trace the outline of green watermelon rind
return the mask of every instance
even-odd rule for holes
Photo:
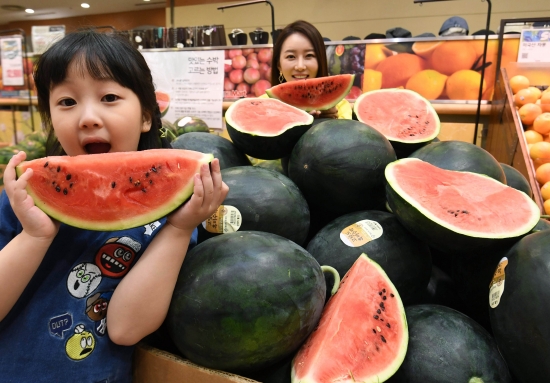
[[[395,357],[394,361],[376,375],[367,380],[366,377],[353,376],[353,381],[356,381],[364,383],[379,383],[385,381],[395,374],[403,362],[407,353],[409,338],[409,333],[405,309],[398,292],[394,285],[382,267],[375,261],[368,257],[367,253],[361,253],[356,262],[363,261],[370,263],[393,290],[396,294],[398,308],[401,313],[401,323],[403,331],[402,343],[396,347],[399,350]],[[292,362],[291,379],[291,383],[319,383],[315,380],[310,380],[307,376],[299,378],[296,377],[296,373],[294,368],[294,364],[299,362],[296,355]],[[321,319],[322,321],[325,314],[324,310]],[[335,296],[339,293],[337,292]]]
[[[323,104],[312,105],[307,107],[295,106],[298,108],[307,111],[319,110],[320,111],[329,109],[335,106],[347,96],[353,86],[355,75],[353,74],[340,74],[336,75],[311,79],[287,82],[274,86],[266,90],[266,94],[271,98],[278,99],[295,107],[289,100],[286,100],[277,92],[286,87],[297,86],[302,82],[311,82],[338,77],[338,80],[348,82],[337,95],[335,92],[331,101],[326,102]],[[326,93],[321,96],[328,98]]]
[[[489,247],[497,240],[514,239],[527,233],[539,222],[540,211],[535,202],[524,193],[511,188],[524,196],[531,209],[531,218],[524,225],[506,233],[481,233],[476,231],[457,228],[430,213],[430,211],[414,201],[399,185],[392,172],[395,167],[404,163],[425,162],[415,158],[406,158],[390,163],[385,170],[385,175],[387,182],[386,188],[387,200],[391,208],[405,227],[419,237],[425,239],[429,239],[429,244],[441,249],[448,249],[454,245],[462,250],[476,248]],[[476,173],[468,172],[455,172],[459,173],[467,173],[485,182],[493,182],[504,187],[509,187],[490,177]],[[450,170],[445,171],[454,172]]]
[[[193,194],[194,184],[193,178],[191,178],[186,185],[180,189],[172,198],[152,211],[146,214],[139,214],[131,220],[130,219],[115,221],[106,221],[88,220],[81,217],[71,217],[54,208],[51,204],[39,197],[33,189],[30,183],[26,187],[27,192],[33,199],[35,205],[48,215],[57,220],[68,225],[79,228],[96,231],[117,231],[137,227],[151,223],[165,216],[174,210],[186,201]],[[202,160],[198,160],[195,173],[198,173],[202,164],[210,163],[214,158],[212,154],[203,154]],[[26,161],[16,167],[16,173],[18,177],[24,173],[31,161]]]
[[[409,145],[426,143],[436,138],[440,134],[441,125],[439,117],[436,111],[430,102],[418,93],[407,89],[392,88],[388,89],[373,90],[365,92],[358,97],[354,103],[353,108],[353,118],[368,125],[369,123],[361,120],[359,116],[358,109],[361,103],[361,101],[375,93],[384,92],[390,94],[389,98],[391,99],[391,93],[395,93],[397,92],[410,94],[420,100],[424,101],[428,112],[433,115],[436,125],[433,133],[424,137],[411,140],[404,140],[394,137],[390,137],[385,135],[392,144],[396,143]]]

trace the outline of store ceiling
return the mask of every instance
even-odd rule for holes
[[[125,12],[166,7],[166,0],[152,0],[148,1],[138,0],[0,0],[0,26],[10,22],[55,19],[109,13]],[[90,8],[82,8],[80,4],[85,2],[89,4]],[[25,13],[26,8],[34,9],[35,13]]]

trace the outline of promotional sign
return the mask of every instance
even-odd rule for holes
[[[45,51],[51,44],[65,36],[65,25],[56,25],[54,26],[32,26],[32,44],[34,53],[39,54],[44,53]]]
[[[550,62],[550,29],[546,28],[547,29],[530,29],[522,30],[521,35],[518,59],[518,62]]]
[[[0,64],[2,68],[2,77],[4,86],[21,86],[25,84],[24,77],[23,59],[22,52],[22,38],[19,36],[11,36],[11,37],[0,38]]]
[[[157,99],[162,97],[164,105],[161,110],[164,118],[171,122],[181,117],[197,117],[205,121],[210,128],[222,129],[222,113],[224,68],[224,52],[220,50],[208,50],[204,51],[188,51],[162,52],[143,51],[142,53],[150,67],[157,92]]]

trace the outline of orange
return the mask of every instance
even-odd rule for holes
[[[537,142],[540,142],[544,140],[544,137],[539,133],[533,130],[528,130],[524,132],[524,134],[527,144],[533,144]]]
[[[541,108],[543,112],[550,112],[550,92],[547,90],[545,90],[541,95],[540,100],[539,98]],[[546,89],[550,89],[550,88],[548,88]]]
[[[532,144],[532,145],[529,152],[531,159],[549,159],[550,161],[550,142],[549,142],[541,141],[543,142],[539,142]]]
[[[539,183],[540,185],[544,185],[545,183],[550,182],[550,163],[543,163],[537,168],[535,173],[536,179]]]
[[[450,100],[477,100],[479,95],[479,90],[481,77],[480,73],[470,70],[460,70],[448,77],[446,84],[446,93]],[[483,91],[486,91],[486,84],[484,79],[483,86]]]
[[[440,97],[445,87],[447,76],[431,69],[427,69],[419,72],[412,76],[407,82],[405,88],[416,92],[429,100],[434,100]]]
[[[538,98],[537,95],[532,89],[526,88],[527,89],[522,89],[517,92],[514,96],[514,102],[516,106],[520,107],[524,105],[529,103],[533,103],[534,104]]]
[[[526,77],[522,75],[516,75],[509,79],[510,88],[515,95],[519,90],[529,88],[530,84],[529,79]]]
[[[414,43],[413,42],[412,48],[413,52],[417,55],[427,59],[431,57],[435,48],[442,44],[442,42],[440,41],[418,41]]]
[[[520,107],[518,112],[522,123],[524,126],[533,124],[535,120],[542,112],[541,107],[533,103],[529,103]],[[544,134],[540,130],[539,133]]]
[[[541,188],[541,194],[544,201],[546,201],[550,199],[550,182],[546,182],[548,183],[543,184]]]
[[[378,71],[371,69],[365,69],[363,77],[362,88],[362,92],[366,92],[372,90],[376,90],[381,89],[382,83],[382,73]]]
[[[365,50],[365,58],[364,69],[373,69],[383,60],[387,57],[386,50],[384,44],[367,44]]]
[[[533,130],[543,135],[547,135],[550,134],[550,113],[546,112],[538,115],[535,119],[533,123]]]
[[[449,76],[458,71],[471,69],[478,57],[475,49],[469,41],[445,41],[435,48],[430,58],[431,67],[440,73],[441,73]]]
[[[548,201],[544,201],[543,206],[546,214],[550,214],[550,200],[546,200]]]
[[[382,73],[382,88],[395,88],[404,87],[411,76],[423,70],[428,68],[428,63],[423,58],[413,54],[407,53],[401,53],[387,57],[376,66],[376,70]]]
[[[527,87],[536,95],[537,99],[540,99],[542,92],[539,88],[534,86]]]

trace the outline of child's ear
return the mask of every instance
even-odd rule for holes
[[[152,125],[152,121],[150,117],[144,116],[144,118],[142,124],[141,132],[144,133],[150,131]]]

